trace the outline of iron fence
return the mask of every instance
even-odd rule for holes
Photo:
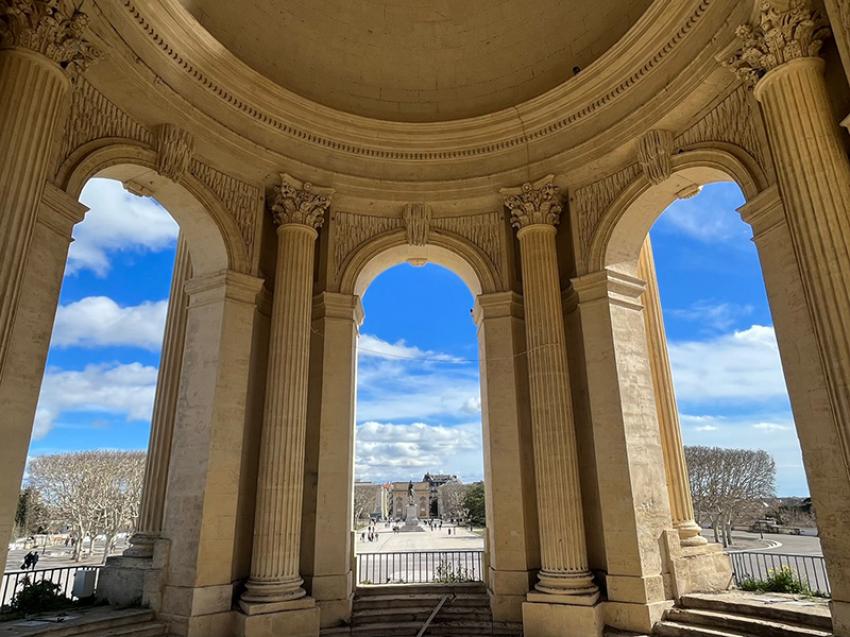
[[[823,556],[757,552],[759,551],[737,551],[729,553],[736,585],[740,586],[748,580],[764,580],[769,577],[771,571],[785,567],[791,570],[799,583],[807,587],[814,593],[831,597],[831,592]]]
[[[483,582],[484,550],[447,550],[445,551],[415,551],[364,553],[357,554],[357,568],[356,581],[358,585],[450,583]]]
[[[59,586],[59,593],[70,598],[76,572],[81,571],[95,571],[95,588],[99,577],[101,565],[80,565],[30,570],[18,570],[5,572],[0,583],[0,607],[5,607],[10,604],[14,596],[21,588],[25,579],[33,583],[45,580],[51,581]]]

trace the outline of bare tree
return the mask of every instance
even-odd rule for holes
[[[28,484],[38,491],[52,518],[63,526],[70,528],[78,539],[74,547],[74,561],[81,560],[84,538],[101,533],[105,535],[104,559],[109,554],[115,535],[122,530],[132,531],[137,516],[143,481],[145,454],[141,452],[109,451],[88,451],[73,453],[37,456],[31,460],[28,469]]]
[[[469,486],[459,481],[451,481],[438,487],[438,494],[442,516],[448,518],[465,519],[469,513],[465,506],[465,499]]]
[[[384,485],[368,483],[356,483],[354,489],[354,521],[364,518],[370,517],[372,513],[376,511],[380,497],[384,497]]]
[[[767,452],[760,450],[710,448],[698,446],[685,448],[691,489],[697,521],[710,520],[714,534],[714,540],[728,546],[732,540],[731,533],[732,527],[739,518],[759,507],[764,500],[775,496],[775,462]]]

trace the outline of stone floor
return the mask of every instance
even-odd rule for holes
[[[387,552],[423,550],[484,550],[484,539],[482,530],[469,531],[466,527],[452,527],[444,524],[443,528],[432,531],[423,526],[423,532],[403,533],[393,533],[391,527],[385,527],[383,523],[378,523],[378,540],[373,542],[363,541],[361,536],[363,529],[357,532],[355,548],[357,553]],[[449,528],[453,530],[449,536]]]

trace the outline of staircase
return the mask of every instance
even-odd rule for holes
[[[720,594],[696,594],[683,596],[678,605],[665,613],[663,620],[656,625],[653,634],[659,637],[829,637],[832,633],[832,623],[826,602],[802,602],[789,595],[764,594],[760,595],[731,592]]]
[[[442,598],[448,596],[446,601],[425,632],[426,637],[468,637],[480,635],[503,637],[522,637],[522,625],[492,621],[489,597],[483,584],[471,584],[380,586],[358,588],[355,595],[351,626],[338,628],[322,629],[321,636],[354,635],[361,637],[415,637]]]
[[[0,637],[164,637],[168,634],[166,624],[156,621],[152,610],[144,609],[116,610],[109,607],[98,607],[79,612],[69,612],[67,618],[62,622],[53,621],[23,620],[6,622],[0,630]]]

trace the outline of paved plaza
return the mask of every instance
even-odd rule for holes
[[[357,530],[355,549],[356,553],[419,551],[478,550],[484,549],[484,539],[481,530],[470,531],[468,527],[457,527],[453,525],[444,524],[442,529],[429,530],[427,526],[421,524],[422,532],[404,532],[394,533],[391,526],[386,526],[384,522],[377,525],[378,541],[363,541],[362,536],[363,531],[368,538],[368,529]]]

